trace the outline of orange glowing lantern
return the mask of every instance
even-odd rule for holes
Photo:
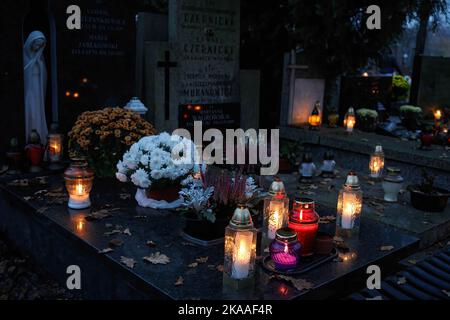
[[[63,156],[63,142],[64,136],[58,132],[58,124],[54,122],[51,126],[50,131],[47,137],[47,141],[48,157],[50,163],[48,168],[51,170],[59,170],[63,168],[61,163]]]
[[[317,101],[309,117],[308,122],[310,126],[310,129],[317,129],[320,127],[321,121],[321,116],[320,112],[321,106],[319,101]]]
[[[385,161],[383,150],[381,145],[377,145],[373,154],[371,155],[369,164],[370,176],[372,178],[377,179],[381,177],[383,172]]]
[[[77,159],[72,159],[71,165],[64,173],[65,182],[66,188],[69,194],[69,198],[68,207],[72,209],[82,209],[89,208],[91,205],[90,197],[89,195],[92,188],[94,176],[94,171],[88,167],[87,162],[84,158],[79,158]]]
[[[354,107],[350,107],[344,118],[344,127],[345,127],[347,132],[350,133],[352,133],[355,125],[356,123],[356,119],[355,112],[353,108]]]

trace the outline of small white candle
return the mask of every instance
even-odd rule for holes
[[[282,228],[283,226],[283,218],[282,214],[283,210],[283,204],[278,202],[271,202],[270,206],[269,207],[268,230],[268,238],[272,240],[275,239],[276,233],[276,231]]]
[[[347,121],[347,129],[346,127],[347,132],[352,132],[354,127],[355,123],[354,119],[350,118]]]
[[[248,277],[250,269],[250,262],[251,258],[252,246],[253,234],[250,232],[239,232],[236,236],[233,257],[232,272],[231,277],[235,279],[243,279]]]
[[[344,229],[352,229],[353,227],[354,222],[353,217],[355,213],[356,209],[355,202],[355,195],[344,192],[343,195],[343,207],[341,221],[341,228]]]

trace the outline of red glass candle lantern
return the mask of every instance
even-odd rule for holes
[[[298,264],[300,260],[301,252],[301,246],[297,239],[297,235],[295,231],[289,228],[282,228],[277,231],[275,239],[271,244],[269,249],[271,258],[274,263],[276,270],[283,271],[294,269]]]
[[[294,202],[292,211],[290,215],[289,222],[289,228],[293,229],[297,234],[298,240],[302,247],[302,256],[308,256],[313,254],[314,245],[319,224],[319,216],[315,210],[315,204],[312,199],[304,198],[296,198]]]
[[[44,152],[45,150],[41,142],[40,136],[37,131],[33,129],[30,134],[28,139],[28,143],[25,148],[26,157],[30,165],[29,172],[38,172],[42,171],[42,164]]]

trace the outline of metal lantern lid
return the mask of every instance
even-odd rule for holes
[[[347,115],[355,115],[355,112],[353,107],[350,107],[347,112]]]
[[[145,106],[139,99],[138,97],[132,97],[131,99],[124,108],[124,109],[133,111],[139,114],[143,115],[149,110]]]
[[[384,179],[384,181],[396,183],[400,183],[404,181],[403,177],[400,176],[401,171],[399,168],[393,167],[388,167],[387,170],[387,174]]]
[[[316,102],[312,111],[311,115],[320,115],[320,108],[321,106],[319,101],[316,101]]]
[[[29,135],[28,139],[28,143],[33,144],[39,144],[41,143],[41,139],[39,134],[36,129],[32,129],[32,130]]]
[[[276,231],[276,240],[286,243],[296,242],[297,240],[297,234],[293,229],[289,228],[282,228]]]
[[[246,229],[253,228],[253,223],[251,215],[246,205],[242,204],[239,204],[235,210],[233,215],[230,221],[230,226],[231,226],[238,229]]]
[[[283,195],[283,197],[286,193],[284,184],[280,178],[279,177],[275,177],[275,180],[272,182],[268,192],[269,192],[269,194],[273,196],[276,195]]]
[[[383,153],[383,149],[381,145],[376,145],[375,148],[375,153],[381,153],[381,154]]]
[[[59,132],[59,124],[55,122],[51,124],[49,132],[51,134],[58,134]]]
[[[346,181],[344,185],[344,187],[356,190],[356,189],[360,189],[359,180],[357,175],[354,171],[350,171],[347,176]]]
[[[299,205],[303,207],[307,205],[311,206],[309,207],[314,207],[315,203],[313,199],[301,197],[296,197],[294,201],[295,203],[295,204]]]

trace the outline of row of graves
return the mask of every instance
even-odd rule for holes
[[[263,164],[233,165],[235,147],[230,152],[210,140],[221,135],[221,130],[196,140],[194,121],[201,121],[204,128],[258,127],[258,73],[239,69],[239,1],[205,1],[169,0],[169,16],[146,14],[138,16],[137,56],[136,92],[128,87],[134,80],[122,77],[135,69],[125,61],[130,57],[129,34],[135,24],[134,13],[102,1],[82,3],[90,9],[84,18],[90,32],[77,31],[75,39],[65,27],[65,21],[51,20],[50,36],[52,81],[52,101],[48,112],[61,126],[52,125],[47,135],[32,127],[26,148],[18,147],[20,139],[12,139],[0,185],[0,229],[10,241],[84,299],[320,299],[342,297],[366,286],[368,266],[378,265],[385,275],[399,267],[399,261],[419,249],[444,239],[450,233],[450,211],[447,204],[449,181],[447,159],[432,156],[437,150],[421,151],[428,155],[407,161],[416,148],[397,148],[398,141],[383,139],[358,131],[358,110],[350,109],[343,113],[344,128],[325,128],[321,99],[308,92],[305,96],[312,97],[305,128],[282,120],[281,135],[295,141],[281,145],[280,156],[274,155],[281,171],[263,176]],[[50,15],[58,18],[67,3],[50,1]],[[314,78],[300,86],[318,93],[324,83]],[[67,283],[68,275],[79,267],[82,282]],[[417,181],[417,165],[431,168],[421,183]],[[91,105],[108,105],[112,103],[125,107],[91,109]],[[175,128],[186,128],[185,136],[170,134]],[[198,161],[198,154],[205,145],[209,155]],[[133,94],[143,97],[148,109],[136,98],[125,104]],[[226,152],[226,162],[211,161]],[[339,115],[334,115],[334,126],[338,124]],[[446,119],[442,109],[439,121]],[[285,111],[282,119],[294,113]]]

